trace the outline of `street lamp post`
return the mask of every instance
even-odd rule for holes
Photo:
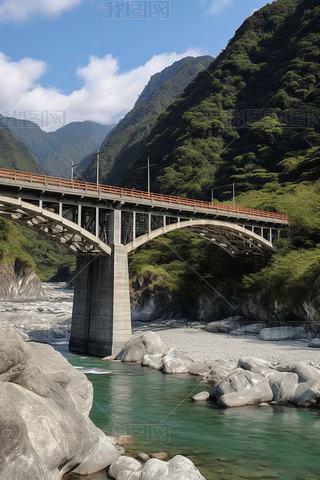
[[[74,173],[74,167],[80,165],[80,163],[74,164],[73,160],[72,162],[71,167],[71,181],[73,181]]]
[[[142,170],[147,169],[148,186],[148,193],[150,193],[150,168],[156,165],[157,164],[152,164],[150,165],[149,159],[149,155],[147,161],[147,166],[139,168],[139,170]]]

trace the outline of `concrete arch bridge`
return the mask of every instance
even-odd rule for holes
[[[182,229],[194,232],[233,255],[261,255],[275,251],[274,243],[288,227],[290,217],[286,215],[237,207],[110,186],[88,183],[5,169],[0,169],[0,216],[4,217],[44,234],[67,246],[77,254],[77,262],[70,347],[74,351],[103,356],[117,354],[131,335],[131,322],[128,265],[128,253],[148,241],[177,229]]]

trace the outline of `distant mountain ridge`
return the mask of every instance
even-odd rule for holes
[[[28,148],[24,143],[20,141],[10,132],[0,127],[0,168],[3,168],[17,170],[26,171],[34,173],[43,173],[41,168]]]
[[[102,144],[101,148],[102,152],[100,158],[101,182],[114,185],[121,185],[122,177],[127,166],[138,151],[141,144],[147,136],[159,116],[179,95],[184,89],[196,76],[200,71],[207,68],[215,59],[211,56],[187,57],[177,62],[158,73],[152,76],[136,102],[133,108],[118,124],[110,133],[106,139]],[[95,165],[91,162],[88,167],[82,170],[82,176],[89,181],[95,181]]]
[[[49,175],[70,178],[72,162],[79,163],[84,156],[89,154],[94,151],[99,147],[109,131],[115,126],[113,125],[101,125],[97,123],[89,121],[81,122],[72,122],[60,128],[54,132],[44,132],[36,123],[26,120],[21,120],[0,115],[0,128],[6,130],[12,134],[18,139],[26,144],[33,155],[44,172]]]

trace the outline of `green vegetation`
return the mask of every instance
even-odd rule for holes
[[[76,263],[76,255],[69,248],[62,245],[45,236],[34,231],[26,227],[20,226],[18,228],[25,240],[24,245],[25,250],[32,259],[35,265],[35,271],[43,281],[63,281],[70,280],[74,274]]]
[[[2,128],[0,128],[0,168],[12,169],[17,170],[27,171],[35,173],[42,173],[42,171],[31,153],[25,144],[18,140],[9,132]]]
[[[138,170],[149,156],[156,165],[152,171],[155,181],[153,191],[208,200],[213,186],[236,182],[237,205],[241,206],[288,213],[291,217],[289,237],[279,241],[277,254],[254,264],[234,259],[232,264],[220,251],[218,255],[214,246],[202,243],[198,254],[190,244],[190,251],[183,256],[191,266],[213,285],[228,285],[229,289],[240,292],[242,288],[252,292],[268,290],[271,296],[292,305],[298,304],[309,291],[319,291],[320,257],[320,225],[319,220],[320,198],[320,57],[319,4],[314,0],[278,0],[256,12],[244,22],[226,48],[209,68],[211,75],[204,71],[191,83],[174,103],[162,114],[126,171],[123,185],[143,189],[145,184],[143,175]],[[176,282],[164,252],[161,257],[154,257],[151,250],[160,248],[158,244],[151,245],[135,253],[135,264],[148,253],[147,263],[162,270],[163,287],[182,292],[189,286],[184,273]],[[216,191],[217,200],[228,202],[231,196],[230,189]],[[208,288],[197,275],[189,272],[195,289]],[[208,260],[201,271],[201,255]],[[219,270],[219,262],[222,257],[224,266]],[[244,269],[238,276],[238,264]],[[228,267],[234,272],[229,276]]]
[[[33,260],[30,255],[26,251],[27,241],[21,234],[16,226],[14,226],[11,222],[0,217],[0,264],[8,263],[18,261],[24,266],[35,268],[35,264]]]
[[[5,131],[17,138],[27,152],[27,146],[34,156],[33,160],[34,166],[32,170],[20,162],[18,170],[27,171],[43,171],[49,175],[70,178],[71,174],[71,163],[78,164],[84,156],[88,155],[99,148],[106,135],[113,127],[113,125],[104,126],[91,121],[83,122],[73,122],[60,128],[54,132],[45,132],[36,124],[30,121],[4,117],[0,114],[0,133]]]

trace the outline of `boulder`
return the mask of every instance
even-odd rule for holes
[[[127,362],[132,362],[141,363],[145,355],[164,355],[166,351],[166,347],[160,337],[154,332],[149,331],[144,333],[138,333],[134,334],[128,342],[124,345],[123,349],[115,358]]]
[[[129,457],[120,457],[115,464],[115,469],[113,463],[109,469],[108,475],[116,480],[195,480],[205,480],[198,470],[194,465],[192,461],[187,458],[180,455],[178,455],[166,462],[165,462],[156,458],[150,458],[139,470],[136,463],[132,463],[132,469],[125,469],[125,465],[130,465],[130,459],[124,461],[120,459]],[[119,469],[119,465],[123,465],[122,471]]]
[[[215,322],[211,322],[206,325],[205,330],[210,332],[213,333],[219,333],[220,331],[218,327],[220,321],[213,321]]]
[[[310,380],[306,382],[300,383],[297,388],[292,402],[296,405],[304,407],[314,406],[315,404],[320,403],[320,378],[316,379]]]
[[[279,404],[283,404],[288,402],[292,402],[295,395],[298,384],[298,375],[294,373],[288,372],[279,372],[275,371],[267,375],[268,380],[273,393],[273,398],[271,399]]]
[[[320,338],[316,337],[312,339],[311,340],[308,345],[309,347],[314,348],[320,348]]]
[[[235,330],[231,330],[230,334],[235,336],[248,335],[254,335],[259,334],[261,330],[265,328],[265,324],[263,323],[255,323],[257,324],[245,325],[241,326]]]
[[[64,474],[75,469],[80,473],[89,474],[103,469],[115,461],[119,455],[112,443],[91,421],[88,416],[92,403],[92,385],[83,374],[72,367],[61,355],[48,345],[30,343],[26,343],[14,328],[10,326],[6,320],[0,317],[0,374],[1,390],[0,435],[0,455],[2,462],[0,469],[0,477],[9,480],[35,479],[48,480],[61,480]]]
[[[211,363],[211,368],[210,372],[206,377],[206,379],[209,383],[216,384],[220,382],[224,379],[232,372],[237,368],[237,364],[230,362],[220,359],[222,360],[215,360],[215,361]]]
[[[296,339],[303,338],[307,338],[308,326],[306,325],[296,327],[288,326],[277,327],[265,328],[260,331],[259,336],[259,340],[270,341],[279,341]]]
[[[129,478],[129,475],[137,471],[141,471],[141,463],[133,458],[124,456],[120,456],[114,463],[112,463],[108,471],[108,474],[111,478],[116,479],[120,478],[123,479]]]
[[[268,402],[272,400],[273,394],[268,381],[262,376],[240,368],[233,372],[225,379],[215,386],[210,393],[210,398],[223,407],[231,407],[256,404],[264,402]]]
[[[192,397],[192,400],[196,402],[199,401],[206,401],[209,397],[209,392],[205,391],[201,392],[199,392],[199,393]]]
[[[299,361],[294,361],[292,362],[284,363],[280,363],[273,368],[281,372],[292,372],[297,374],[299,378],[299,383],[320,378],[320,370]]]
[[[217,326],[218,326],[219,331],[224,333],[228,333],[241,327],[246,320],[246,318],[242,316],[236,316],[232,317],[229,317],[219,322]]]
[[[142,360],[141,365],[158,370],[160,370],[163,368],[163,364],[162,359],[163,355],[161,354],[157,354],[159,355],[145,355]]]
[[[188,373],[190,365],[195,361],[183,353],[179,352],[172,348],[168,350],[168,352],[164,355],[162,359],[163,365],[163,371],[166,373],[175,374]]]
[[[188,372],[190,374],[198,376],[205,377],[209,374],[212,368],[212,363],[194,362],[190,364]]]
[[[255,357],[249,356],[245,357],[240,357],[238,361],[238,366],[250,371],[257,368],[262,368],[269,369],[272,365],[267,361]]]

